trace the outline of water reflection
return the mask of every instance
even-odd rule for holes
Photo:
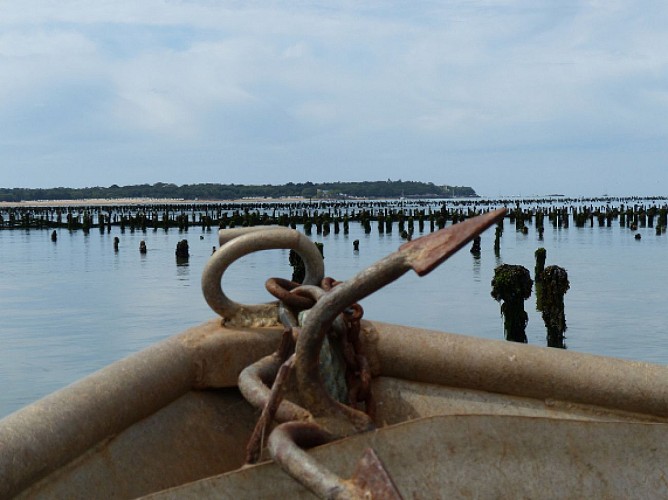
[[[566,349],[567,347],[565,343],[565,335],[550,335],[548,332],[547,339],[547,347]]]
[[[176,274],[179,281],[190,281],[190,267],[188,258],[176,257],[176,269],[177,273]]]
[[[476,255],[474,253],[473,258],[473,278],[475,283],[481,283],[481,266],[482,268],[480,254]]]

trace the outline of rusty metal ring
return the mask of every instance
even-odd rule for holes
[[[319,284],[324,275],[324,264],[322,256],[316,245],[303,234],[295,230],[279,226],[262,226],[238,229],[226,229],[219,231],[219,239],[221,246],[210,258],[203,272],[202,279],[202,288],[206,301],[212,309],[223,317],[225,322],[237,326],[254,327],[275,326],[279,324],[277,303],[246,305],[235,302],[228,298],[223,291],[221,282],[224,273],[233,262],[246,255],[260,250],[277,249],[291,249],[296,251],[304,262],[306,271],[304,283],[310,285]]]
[[[344,316],[347,321],[359,321],[363,317],[364,311],[361,305],[357,303],[354,303],[343,311]]]
[[[342,283],[343,282],[333,279],[335,278],[329,277],[324,277],[321,282],[321,288],[326,291],[329,291],[334,287]]]
[[[299,310],[309,309],[315,304],[315,300],[305,296],[290,292],[302,284],[281,278],[269,278],[265,284],[267,291],[289,307]]]

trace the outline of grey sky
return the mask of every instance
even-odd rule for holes
[[[209,182],[257,184],[314,181],[401,179],[470,186],[487,196],[562,193],[570,195],[630,194],[635,195],[666,194],[668,141],[668,3],[659,1],[330,1],[96,0],[12,0],[0,2],[0,187],[102,186],[160,182],[188,183]]]

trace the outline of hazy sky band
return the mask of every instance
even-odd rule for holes
[[[480,2],[376,2],[74,1],[27,1],[0,2],[0,185],[8,187],[84,186],[164,182],[182,183],[213,182],[254,184],[314,181],[399,179],[472,186],[482,195],[583,194],[665,194],[668,123],[668,5],[663,2],[498,1]]]

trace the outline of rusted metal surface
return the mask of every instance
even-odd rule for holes
[[[668,472],[668,449],[663,445],[665,425],[622,422],[601,422],[486,415],[453,415],[416,420],[339,440],[311,450],[308,454],[339,477],[351,477],[356,460],[368,446],[374,449],[404,498],[428,499],[441,498],[664,498],[668,493],[665,477]],[[243,470],[211,478],[153,495],[150,499],[205,498],[217,499],[272,498],[312,499],[314,495],[280,471],[277,464],[266,463]]]
[[[293,249],[303,258],[306,271],[304,284],[319,284],[324,275],[324,266],[322,256],[313,242],[300,232],[284,227],[254,227],[241,229],[221,230],[219,234],[221,246],[208,261],[202,276],[202,288],[206,301],[212,309],[222,316],[225,322],[231,326],[258,327],[274,326],[279,325],[277,303],[246,305],[238,303],[227,297],[223,290],[221,281],[224,273],[232,263],[243,256],[256,251],[272,249]]]
[[[375,451],[371,448],[366,448],[352,476],[351,481],[354,485],[356,490],[361,493],[361,498],[366,498],[390,500],[401,500],[401,496],[396,486]]]
[[[346,364],[346,379],[348,390],[348,404],[355,409],[365,411],[373,421],[375,413],[375,404],[371,387],[371,370],[360,335],[361,331],[360,323],[363,316],[363,308],[358,304],[353,304],[343,312],[342,316],[347,327],[343,339],[343,352]]]
[[[271,278],[266,281],[265,286],[270,293],[284,304],[292,309],[299,311],[311,308],[315,302],[312,298],[302,296],[296,293],[289,293],[294,289],[299,287],[301,284],[286,279],[278,278]]]
[[[346,480],[342,479],[306,452],[303,448],[311,448],[332,441],[334,437],[317,424],[302,422],[290,422],[278,426],[271,434],[269,440],[269,449],[272,456],[281,467],[320,498],[344,500],[374,498],[391,500],[401,498],[386,470],[374,451],[369,448],[363,452],[351,479]]]

